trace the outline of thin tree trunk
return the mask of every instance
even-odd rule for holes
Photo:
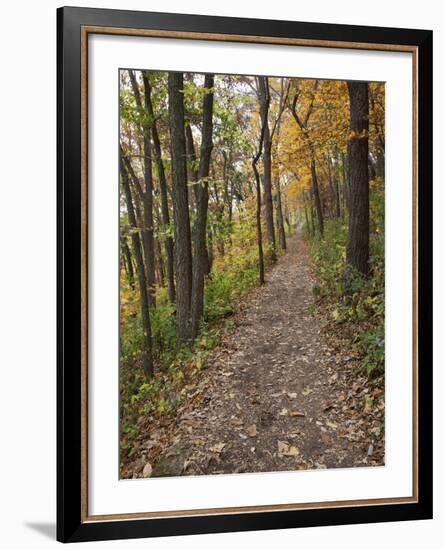
[[[310,211],[310,216],[312,228],[313,236],[315,236],[316,232],[315,215],[314,198],[313,194],[313,190],[311,189]]]
[[[385,155],[384,150],[378,150],[376,154],[376,175],[384,180],[385,178]]]
[[[324,223],[322,207],[319,188],[316,169],[316,162],[312,154],[311,167],[312,191],[313,194],[316,211],[317,218],[319,231],[322,239],[324,234]]]
[[[133,230],[131,236],[132,245],[135,258],[139,285],[143,340],[144,344],[142,352],[142,363],[144,372],[147,377],[151,377],[153,373],[153,361],[152,352],[151,329],[146,276],[143,262],[142,251],[136,218],[134,210],[128,176],[125,165],[121,155],[120,164],[121,178],[127,206],[128,216],[129,222]]]
[[[282,250],[286,250],[287,246],[286,243],[286,239],[284,223],[282,208],[282,204],[280,184],[280,179],[278,174],[275,181],[276,195],[275,193],[276,201],[276,213],[278,233],[279,243]]]
[[[213,245],[213,234],[211,229],[210,228],[208,232],[207,253],[207,258],[206,275],[209,275],[211,271],[213,263],[214,258]]]
[[[129,284],[131,289],[134,290],[135,288],[134,276],[134,272],[131,255],[131,252],[128,245],[126,237],[121,237],[121,245],[125,260],[126,269],[127,271]]]
[[[341,151],[341,171],[343,187],[343,211],[350,209],[349,208],[349,194],[348,179],[346,169],[347,171],[346,164],[346,159],[345,155]]]
[[[143,239],[145,260],[147,275],[148,293],[149,302],[150,306],[155,306],[155,277],[156,267],[155,256],[154,233],[153,206],[153,181],[151,155],[151,146],[149,133],[149,129],[145,127],[144,130],[144,171],[145,187],[143,199],[143,212],[144,218]]]
[[[216,209],[216,216],[219,223],[222,221],[224,214],[224,204],[223,199],[221,202],[219,195],[215,176],[213,173],[214,189],[214,195],[216,202],[215,211]],[[217,239],[217,249],[221,257],[225,257],[225,252],[224,241],[223,236],[216,235]]]
[[[162,222],[165,227],[169,227],[170,223],[170,218],[168,202],[167,183],[163,161],[160,141],[153,109],[151,94],[151,86],[149,80],[149,75],[144,72],[143,77],[145,92],[145,103],[148,114],[152,122],[151,130],[153,140],[154,156],[157,168],[159,183],[161,206]],[[167,275],[168,295],[171,302],[175,301],[174,264],[173,238],[169,236],[165,240]]]
[[[183,82],[183,73],[169,72],[168,77],[168,95],[172,174],[173,183],[172,188],[174,221],[175,249],[176,295],[176,319],[177,341],[179,345],[185,345],[189,340],[191,335],[190,328],[192,273],[191,239],[188,200],[184,113]]]
[[[192,189],[193,189],[194,205],[197,209],[198,195],[198,187],[197,183],[199,178],[198,174],[197,159],[195,148],[193,135],[191,126],[188,121],[185,126],[186,153],[187,155],[187,168],[188,178],[189,182],[193,182]]]
[[[303,196],[304,200],[304,210],[306,222],[310,237],[314,237],[315,233],[314,226],[311,222],[310,224],[310,218],[308,214],[310,198],[308,197],[307,199],[307,195],[304,190]]]
[[[143,135],[144,178],[145,188],[140,195],[143,202],[143,221],[142,238],[147,278],[149,305],[155,306],[155,260],[153,214],[153,185],[151,155],[150,129],[145,110],[142,101],[139,86],[133,70],[129,72],[130,80],[137,107],[138,107],[141,118],[141,127]]]
[[[257,201],[256,206],[256,224],[258,249],[259,271],[259,281],[260,285],[265,284],[264,267],[264,261],[262,237],[261,216],[261,192],[260,175],[257,168],[257,164],[262,154],[265,131],[268,124],[269,95],[266,95],[264,106],[261,110],[261,131],[259,145],[257,152],[252,161],[252,165],[255,177]]]
[[[308,215],[307,206],[304,201],[304,211],[306,224],[308,232],[310,236],[312,235],[311,228],[309,221]]]
[[[256,221],[257,239],[258,249],[259,271],[259,281],[260,285],[265,284],[264,267],[264,262],[263,247],[262,238],[261,215],[261,192],[260,177],[259,173],[257,169],[256,163],[253,163],[253,168],[255,176],[256,184],[257,203],[256,206]]]
[[[268,243],[271,249],[271,259],[274,263],[276,259],[276,245],[273,214],[271,163],[271,152],[272,144],[268,120],[269,92],[268,77],[258,77],[259,91],[259,97],[261,116],[264,125],[263,146],[263,176],[264,198],[265,216],[267,237]]]
[[[347,167],[349,194],[349,230],[346,255],[346,260],[349,267],[367,276],[369,269],[369,188],[368,157],[368,119],[369,113],[368,84],[363,82],[347,82],[350,99],[350,136],[348,144]]]
[[[204,280],[208,262],[206,243],[206,230],[208,207],[208,178],[210,166],[210,162],[213,145],[212,139],[213,129],[213,99],[214,75],[206,75],[204,81],[205,95],[203,101],[202,130],[197,191],[196,220],[194,236],[195,242],[193,268],[192,298],[191,305],[191,333],[193,340],[197,336],[204,309]]]
[[[162,250],[161,243],[159,239],[156,239],[156,246],[157,258],[156,265],[158,269],[158,278],[159,286],[164,287],[165,277],[165,271],[164,262],[162,254]]]

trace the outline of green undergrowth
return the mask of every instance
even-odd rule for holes
[[[205,283],[204,316],[199,335],[192,347],[178,348],[176,344],[175,306],[168,301],[166,289],[159,289],[156,299],[156,308],[151,308],[150,313],[155,371],[153,377],[147,380],[140,366],[140,356],[143,344],[143,338],[140,319],[137,308],[133,308],[132,314],[126,314],[121,325],[120,350],[120,395],[121,435],[121,451],[129,458],[135,451],[134,441],[139,434],[140,427],[137,421],[142,417],[161,417],[172,416],[183,398],[185,386],[189,386],[196,382],[200,372],[208,366],[207,361],[211,353],[219,344],[223,336],[231,332],[233,325],[231,317],[239,300],[258,285],[257,250],[250,246],[243,254],[227,254],[223,261],[214,266]],[[270,264],[270,250],[264,250],[266,266]]]
[[[357,273],[348,272],[349,290],[344,292],[346,247],[348,227],[343,220],[329,220],[325,221],[324,240],[317,237],[310,239],[305,228],[305,233],[310,245],[310,250],[316,281],[313,290],[318,308],[326,315],[328,331],[348,340],[359,355],[361,367],[375,384],[383,383],[385,352],[384,315],[385,304],[384,293],[384,195],[382,191],[372,191],[370,201],[370,273],[368,277],[364,277]]]

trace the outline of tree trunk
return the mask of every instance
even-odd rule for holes
[[[346,171],[346,159],[345,155],[341,151],[341,171],[343,187],[343,212],[347,209],[348,211],[349,207],[349,196],[348,179]]]
[[[143,199],[143,213],[144,217],[143,240],[146,269],[147,274],[148,296],[150,306],[155,306],[155,274],[156,270],[155,259],[154,231],[153,208],[153,184],[151,154],[151,147],[149,130],[146,126],[144,129],[144,173],[145,187]]]
[[[306,223],[308,230],[310,236],[314,238],[315,234],[314,224],[310,223],[310,217],[308,213],[309,212],[310,204],[310,199],[305,192],[303,192],[304,204],[304,208]]]
[[[259,281],[260,285],[265,284],[264,269],[264,262],[263,247],[262,238],[261,215],[261,192],[260,177],[259,173],[257,169],[256,163],[253,163],[253,168],[255,176],[256,184],[257,203],[256,206],[256,222],[257,238],[258,250],[259,272]]]
[[[286,239],[284,223],[282,208],[282,202],[280,184],[280,179],[278,174],[275,181],[276,195],[275,194],[276,200],[276,213],[278,233],[279,243],[282,250],[286,250],[287,246],[286,245]]]
[[[211,271],[213,263],[214,258],[213,245],[213,235],[211,229],[208,232],[207,253],[207,258],[206,275],[209,275]]]
[[[378,150],[376,154],[376,175],[384,180],[385,178],[385,155],[384,150]]]
[[[267,93],[264,97],[264,105],[261,104],[261,131],[258,150],[252,161],[252,165],[255,177],[257,202],[256,205],[256,224],[258,249],[259,271],[259,281],[260,285],[265,284],[264,267],[264,261],[262,237],[261,216],[261,192],[260,175],[257,168],[257,164],[262,154],[265,134],[268,123],[269,96]]]
[[[216,217],[219,223],[223,220],[224,212],[224,201],[220,199],[216,180],[214,172],[213,174],[213,183],[215,202],[216,202],[215,207],[215,211]],[[223,235],[216,234],[215,236],[217,240],[217,249],[220,256],[223,257],[225,256],[225,252],[224,239]]]
[[[169,72],[168,77],[168,88],[169,122],[171,147],[172,189],[174,221],[175,249],[176,295],[176,319],[177,339],[178,345],[183,345],[190,341],[190,316],[192,277],[192,262],[190,226],[188,200],[185,134],[183,86],[183,73]]]
[[[203,101],[202,130],[202,139],[200,153],[198,180],[197,190],[196,219],[194,234],[194,254],[191,311],[191,331],[192,339],[195,339],[198,333],[201,320],[203,315],[204,303],[204,280],[208,262],[206,243],[206,230],[208,207],[208,179],[210,164],[211,153],[213,146],[212,138],[213,130],[213,99],[214,75],[205,75],[204,87],[206,91]]]
[[[132,261],[131,254],[127,241],[126,237],[121,237],[121,243],[122,251],[124,255],[126,268],[127,271],[129,284],[131,289],[135,290],[134,273]]]
[[[133,70],[129,71],[129,75],[132,88],[137,107],[141,118],[141,127],[143,135],[144,178],[145,188],[142,192],[139,190],[143,204],[143,220],[142,239],[145,261],[148,290],[148,298],[150,306],[155,305],[155,258],[154,239],[153,234],[154,230],[153,225],[153,186],[151,156],[150,128],[142,102],[139,86]]]
[[[198,175],[197,158],[195,150],[194,141],[191,125],[188,121],[185,126],[186,156],[187,154],[187,170],[188,178],[189,182],[193,182],[192,189],[193,189],[194,205],[197,208],[198,196],[197,198],[198,193],[197,184],[199,177]]]
[[[159,184],[161,204],[162,222],[165,227],[169,227],[170,223],[170,219],[168,203],[167,183],[164,166],[162,159],[162,154],[160,141],[156,121],[153,110],[151,95],[151,87],[148,74],[144,72],[143,77],[145,92],[145,103],[148,114],[152,122],[151,130],[152,134],[154,150],[154,156],[157,168]],[[174,264],[173,238],[168,236],[165,241],[167,272],[168,295],[171,302],[175,302]]]
[[[312,190],[315,205],[318,224],[319,231],[322,239],[324,234],[324,223],[322,207],[319,188],[316,169],[316,162],[313,154],[312,153],[311,168]]]
[[[152,345],[147,284],[142,254],[142,249],[132,199],[128,176],[125,165],[121,155],[120,164],[121,178],[127,206],[128,216],[129,222],[133,230],[131,236],[132,245],[134,253],[136,264],[140,296],[140,302],[143,336],[144,346],[142,352],[142,363],[144,372],[147,377],[151,377],[153,373]]]
[[[367,276],[369,269],[369,184],[368,161],[368,118],[369,114],[368,91],[368,84],[361,82],[347,82],[350,99],[350,137],[348,142],[347,161],[347,168],[349,195],[349,229],[346,256],[348,266]]]
[[[162,250],[161,243],[159,239],[157,239],[156,242],[156,254],[157,256],[156,261],[156,265],[158,269],[158,277],[159,285],[163,287],[164,287],[165,277],[165,273],[164,260],[162,254]]]
[[[263,168],[264,172],[263,177],[264,199],[265,214],[267,238],[271,251],[271,259],[274,263],[276,259],[276,245],[274,224],[273,215],[272,187],[271,154],[272,143],[270,133],[268,119],[269,90],[268,77],[258,77],[259,91],[259,97],[261,117],[264,125],[263,142]]]

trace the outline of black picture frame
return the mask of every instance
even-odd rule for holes
[[[425,30],[357,26],[160,13],[65,7],[57,10],[57,114],[58,244],[58,288],[57,453],[57,540],[69,542],[287,528],[329,525],[427,519],[432,517],[432,32]],[[81,160],[81,30],[83,26],[138,29],[283,38],[319,41],[412,46],[417,52],[417,263],[417,341],[418,345],[417,412],[417,429],[418,489],[416,502],[290,510],[260,511],[245,513],[206,514],[183,517],[163,517],[146,519],[87,521],[82,515],[82,487],[81,448],[82,437],[81,328]]]

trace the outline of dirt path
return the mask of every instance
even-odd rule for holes
[[[306,244],[297,236],[290,240],[288,252],[267,275],[266,284],[255,292],[244,310],[235,317],[235,329],[215,355],[214,359],[188,401],[179,411],[178,420],[171,443],[155,465],[153,475],[208,474],[379,465],[383,464],[382,422],[384,413],[382,397],[370,407],[365,378],[356,376],[356,370],[347,357],[347,350],[329,349],[321,331],[321,319],[310,311],[313,301],[312,288]]]

